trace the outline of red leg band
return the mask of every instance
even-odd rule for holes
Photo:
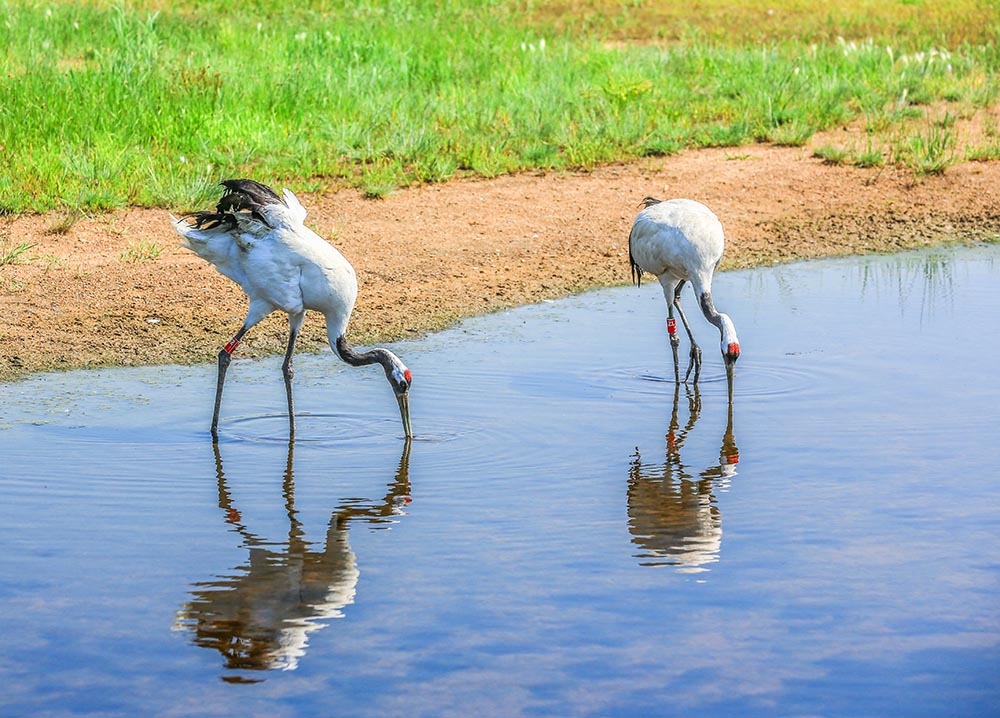
[[[234,339],[224,346],[224,351],[231,356],[239,345],[241,341]]]
[[[667,318],[667,325],[668,335],[672,335],[676,333],[676,320],[672,318]]]

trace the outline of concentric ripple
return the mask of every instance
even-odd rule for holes
[[[344,413],[304,413],[296,415],[295,442],[305,444],[334,444],[366,439],[404,439],[400,420],[395,416],[376,419],[364,415]],[[268,443],[287,443],[289,438],[289,424],[287,414],[279,413],[269,413],[229,418],[220,420],[219,432],[221,437],[235,440]],[[455,440],[464,433],[459,428],[435,423],[425,431],[416,430],[412,441],[437,443]]]
[[[820,384],[829,370],[824,368],[790,361],[769,363],[757,360],[737,366],[734,383],[734,397],[770,397],[800,393]],[[675,381],[671,368],[666,365],[664,373],[650,372],[649,367],[633,364],[611,368],[603,373],[589,376],[589,381],[594,385],[610,390],[614,393],[660,396],[668,392],[672,392]],[[726,392],[726,373],[721,367],[703,367],[698,385],[704,393]]]
[[[374,420],[356,414],[338,413],[304,413],[296,415],[295,443],[329,444],[366,438],[388,438],[396,434],[402,437],[402,429],[395,417]],[[237,440],[270,443],[287,443],[289,439],[289,421],[286,413],[269,413],[228,418],[220,421],[220,436]]]

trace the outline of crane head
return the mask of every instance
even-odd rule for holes
[[[726,370],[728,382],[731,388],[733,377],[735,364],[740,355],[740,344],[735,327],[731,319],[725,314],[720,313],[719,316],[721,328],[721,348]]]

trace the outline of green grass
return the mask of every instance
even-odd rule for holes
[[[881,167],[884,163],[884,158],[882,149],[876,146],[869,137],[869,142],[867,147],[856,154],[855,159],[855,164],[860,167],[865,168]]]
[[[36,245],[30,243],[24,242],[14,245],[10,245],[6,242],[0,240],[0,266],[25,263],[32,261],[33,259],[26,254]]]
[[[895,157],[897,164],[909,167],[918,175],[942,173],[956,160],[955,141],[947,113],[944,121],[928,122],[923,129],[900,139],[895,148]]]
[[[78,209],[69,209],[54,215],[53,220],[48,229],[48,233],[56,235],[64,235],[69,233],[72,228],[78,221],[84,217],[84,213]]]
[[[491,176],[531,169],[585,169],[613,161],[670,154],[689,147],[738,146],[756,142],[802,146],[818,131],[862,119],[873,131],[897,138],[894,160],[919,172],[956,159],[948,127],[903,129],[931,103],[950,102],[963,112],[993,105],[1000,90],[999,8],[987,0],[854,0],[831,7],[802,0],[685,3],[594,0],[583,2],[481,0],[307,0],[291,8],[263,2],[81,3],[0,0],[0,214],[52,209],[88,211],[131,205],[195,208],[213,200],[219,178],[241,176],[308,187],[355,186],[369,197],[381,197],[400,186],[468,175]]]
[[[152,261],[159,257],[163,249],[158,243],[144,239],[131,245],[122,252],[120,256],[120,261],[130,263]]]
[[[825,164],[836,165],[842,165],[848,163],[850,155],[849,151],[843,148],[830,145],[823,145],[816,148],[813,153],[813,156],[822,159]]]
[[[1000,160],[1000,145],[994,144],[986,146],[982,146],[971,148],[967,148],[965,156],[970,161],[987,162]]]

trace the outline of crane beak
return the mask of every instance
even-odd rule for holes
[[[408,392],[395,395],[399,406],[400,413],[406,438],[409,439],[413,436],[409,409]]]
[[[733,398],[734,378],[736,359],[739,355],[726,354],[728,355],[724,355],[724,361],[727,378],[728,390],[728,396],[731,404]]]
[[[723,355],[727,378],[729,397],[731,403],[733,392],[735,364],[740,354],[738,344],[733,343],[729,345],[729,351]]]

